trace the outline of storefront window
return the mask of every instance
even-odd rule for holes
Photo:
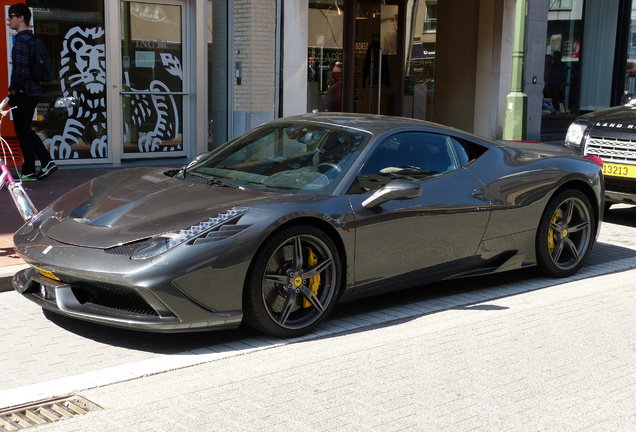
[[[43,95],[37,110],[37,120],[33,124],[34,129],[42,138],[53,158],[57,160],[72,159],[101,159],[109,157],[106,135],[106,95],[105,88],[106,80],[103,0],[66,0],[62,7],[50,7],[50,2],[27,2],[27,6],[32,6],[35,33],[45,43],[56,72],[53,82],[43,83]]]
[[[121,5],[122,27],[122,66],[124,138],[123,154],[157,153],[170,154],[184,151],[183,142],[183,111],[185,94],[183,81],[184,77],[184,69],[183,18],[183,7],[179,4],[147,3],[123,1]]]
[[[633,97],[636,93],[636,2],[633,3],[631,11],[630,27],[628,45],[626,70],[624,92],[629,97]]]
[[[407,46],[406,73],[404,85],[404,116],[432,121],[433,113],[434,81],[436,46],[437,12],[437,0],[414,1],[412,7],[407,8]]]
[[[437,29],[437,0],[430,0],[425,2],[425,20],[424,25],[425,23],[424,33],[435,33]]]
[[[579,109],[580,69],[581,40],[583,17],[583,0],[573,0],[569,2],[551,2],[551,8],[548,14],[548,29],[546,41],[546,54],[544,78],[544,96],[542,108],[543,115],[568,114],[577,114]]]
[[[308,29],[307,104],[307,111],[342,111],[342,85],[343,63],[343,34],[344,12],[344,0],[334,1],[309,1]]]
[[[366,113],[390,115],[400,115],[398,105],[402,99],[400,94],[402,81],[402,68],[405,56],[404,49],[400,42],[403,31],[403,23],[400,19],[402,3],[394,1],[388,2],[383,2],[379,0],[360,0],[357,5],[355,25],[354,84],[354,97],[353,110],[358,113]]]

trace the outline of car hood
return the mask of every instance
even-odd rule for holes
[[[589,113],[579,117],[579,120],[583,120],[592,123],[604,123],[599,125],[601,127],[605,123],[611,124],[611,127],[625,128],[629,127],[631,130],[636,124],[636,106],[628,105],[614,107],[600,110]]]
[[[97,178],[66,194],[50,205],[44,213],[48,216],[41,221],[40,231],[47,236],[62,243],[97,248],[107,248],[147,238],[159,234],[179,230],[220,214],[234,207],[246,207],[255,202],[266,200],[275,195],[226,187],[214,186],[186,181],[165,175],[163,169],[151,168],[142,168],[117,171]]]

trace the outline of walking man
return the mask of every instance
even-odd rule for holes
[[[21,148],[23,159],[22,171],[18,176],[24,181],[32,181],[45,178],[52,174],[57,168],[39,136],[32,129],[32,121],[34,113],[42,93],[40,83],[32,79],[30,66],[34,60],[35,50],[35,41],[32,33],[28,26],[31,19],[31,13],[28,7],[22,3],[17,3],[9,7],[8,25],[11,29],[17,31],[11,55],[12,61],[12,68],[9,91],[9,103],[13,110],[14,127]],[[40,161],[42,169],[36,174],[35,165],[36,156]]]

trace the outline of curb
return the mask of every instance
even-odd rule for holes
[[[4,292],[13,291],[12,279],[14,274],[19,271],[28,267],[25,263],[21,265],[16,265],[12,266],[0,267],[0,293]]]

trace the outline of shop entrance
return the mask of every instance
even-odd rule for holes
[[[188,76],[187,71],[186,47],[184,41],[185,1],[163,1],[147,2],[126,0],[121,2],[121,24],[122,82],[121,101],[123,121],[123,140],[122,159],[166,157],[179,157],[188,155],[184,146],[184,136],[188,129],[183,127],[184,111],[188,106],[189,93],[184,90],[188,88],[183,78]]]
[[[336,111],[391,115],[413,115],[412,99],[405,98],[405,85],[409,91],[405,68],[407,51],[411,59],[412,43],[406,44],[407,22],[414,20],[414,15],[425,13],[429,8],[421,1],[409,2],[408,10],[406,0],[359,0],[351,1],[339,0],[327,1],[309,0],[308,27],[307,111]]]
[[[347,75],[345,90],[347,93],[350,110],[357,113],[393,115],[402,115],[405,47],[404,39],[405,35],[404,26],[405,18],[403,1],[359,0],[351,12],[350,26],[345,26],[345,40],[349,40],[353,49],[348,51],[353,59],[353,67],[345,68]],[[352,33],[347,36],[347,29]]]

